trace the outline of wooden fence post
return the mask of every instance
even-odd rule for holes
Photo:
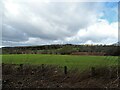
[[[23,69],[23,64],[20,64],[20,69]]]
[[[64,74],[67,75],[67,66],[64,66]]]
[[[94,77],[95,75],[95,67],[91,67],[91,76]]]
[[[23,75],[23,64],[20,64],[20,68],[19,69],[22,75]]]
[[[44,65],[43,63],[41,67],[41,68],[43,72],[44,66]]]
[[[109,67],[109,77],[111,80],[112,76],[112,67]]]
[[[44,76],[44,64],[41,65],[42,72],[42,76]]]

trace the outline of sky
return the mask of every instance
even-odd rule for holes
[[[49,44],[47,45],[54,44],[112,44],[118,42],[118,3],[116,2],[52,2],[46,1],[48,2],[42,2],[39,0],[4,0],[3,3],[3,7],[2,28],[2,46],[23,46],[40,45],[44,45]]]

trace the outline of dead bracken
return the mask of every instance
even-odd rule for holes
[[[2,75],[3,81],[2,79],[3,87],[4,88],[118,88],[118,81],[116,71],[117,71],[116,67],[112,67],[111,73],[110,75],[109,70],[107,67],[100,68],[96,68],[95,67],[94,72],[92,76],[91,73],[93,68],[93,66],[91,70],[87,70],[80,72],[77,70],[69,70],[66,75],[63,69],[58,66],[50,65],[44,65],[44,69],[43,70],[43,65],[27,65],[23,64],[21,69],[21,65],[13,64],[3,64],[2,67],[3,73],[2,71],[3,77]]]

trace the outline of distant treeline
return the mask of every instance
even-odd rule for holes
[[[2,50],[2,54],[59,54],[64,55],[68,54],[71,55],[69,54],[76,55],[109,55],[116,56],[120,55],[120,51],[118,47],[119,46],[111,45],[76,45],[68,44],[62,45],[56,44],[58,45],[50,45],[36,46],[32,46],[16,47],[3,47]]]

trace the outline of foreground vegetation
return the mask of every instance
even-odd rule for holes
[[[106,88],[106,89],[113,88],[120,88],[118,87],[119,83],[118,84],[119,80],[117,76],[117,70],[119,70],[115,67],[107,68],[105,67],[95,68],[95,70],[86,70],[83,72],[79,72],[79,71],[75,69],[68,71],[68,73],[64,73],[64,69],[60,69],[58,66],[54,65],[44,65],[44,67],[41,65],[26,65],[24,64],[23,66],[16,64],[3,64],[2,67],[2,86],[3,90],[9,89],[13,88],[12,89],[18,90],[18,89],[22,90],[30,88],[30,89],[35,88],[71,88]]]
[[[8,55],[2,55],[2,63],[11,64],[34,64],[32,65],[36,64],[38,65],[45,64],[52,65],[67,66],[69,68],[73,68],[86,69],[90,67],[96,66],[100,67],[98,66],[107,66],[116,65],[117,63],[117,61],[118,57],[116,56],[85,56],[69,55],[50,55],[46,54],[48,55],[38,54],[12,54]]]

